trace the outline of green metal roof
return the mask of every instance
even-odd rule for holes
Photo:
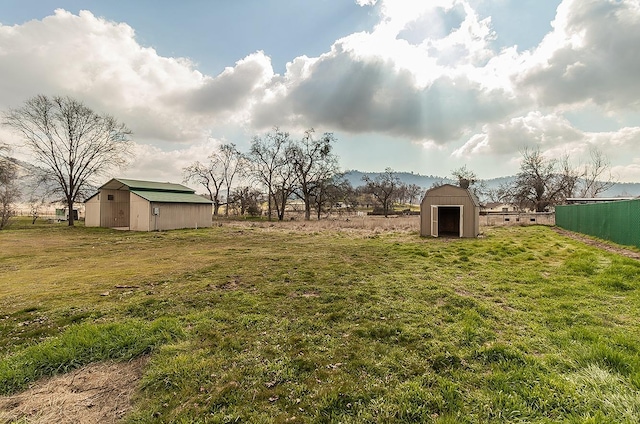
[[[191,193],[180,193],[163,191],[139,190],[130,189],[131,192],[151,202],[166,203],[180,203],[203,204],[212,204],[211,201],[201,196]]]
[[[195,194],[195,190],[180,184],[137,180],[118,178],[114,178],[103,185],[99,189],[118,190],[127,190],[151,202],[166,203],[212,204],[212,202],[204,197]]]
[[[118,178],[114,178],[102,186],[103,189],[114,189],[116,190],[125,188],[125,187],[132,191],[135,190],[143,190],[162,191],[184,193],[195,193],[195,190],[180,184],[137,180]]]

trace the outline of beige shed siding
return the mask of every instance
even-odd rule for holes
[[[212,223],[212,203],[200,196],[196,195],[194,190],[178,184],[121,179],[114,178],[102,186],[97,194],[86,202],[86,210],[89,215],[86,221],[86,226],[117,227],[127,228],[134,231],[142,231],[165,230],[200,227],[210,227]],[[156,207],[159,211],[158,215],[152,214]]]
[[[193,204],[171,203],[163,203],[151,202],[148,225],[150,230],[166,230],[186,228],[195,228],[210,227],[212,224],[212,208],[211,204]],[[156,216],[152,214],[153,208],[159,208],[159,214]]]
[[[123,190],[114,190],[104,189],[100,191],[100,202],[101,206],[100,223],[100,227],[129,227],[130,216],[129,191]],[[109,200],[109,196],[113,196],[113,200]]]
[[[99,195],[95,195],[85,203],[85,227],[100,227],[100,202]]]
[[[151,207],[150,202],[131,192],[130,197],[130,209],[131,213],[130,222],[130,230],[135,231],[151,231],[149,215],[151,215]]]
[[[479,233],[479,206],[476,206],[466,189],[449,185],[445,185],[428,191],[421,203],[421,228],[420,232],[422,236],[431,236],[432,210],[432,206],[463,206],[463,237],[476,237]]]

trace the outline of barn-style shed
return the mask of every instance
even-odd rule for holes
[[[432,236],[436,237],[445,235],[457,237],[476,238],[479,234],[479,220],[480,204],[478,199],[470,189],[447,184],[427,190],[421,204],[421,236]]]
[[[100,187],[97,193],[90,197],[85,203],[85,226],[92,227],[104,227],[128,229],[134,231],[155,231],[186,228],[208,227],[212,225],[212,202],[205,198],[195,194],[195,190],[179,184],[115,178]]]

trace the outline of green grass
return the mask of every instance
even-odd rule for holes
[[[37,344],[21,349],[12,355],[7,355],[0,364],[0,394],[7,394],[23,388],[29,383],[42,376],[53,375],[69,371],[90,363],[109,359],[126,360],[151,352],[157,346],[174,341],[184,332],[176,320],[161,319],[150,323],[131,320],[117,323],[103,324],[85,323],[69,327],[60,335]]]
[[[378,233],[353,230],[319,230],[224,223],[218,228],[157,233],[135,233],[57,226],[18,227],[0,232],[0,388],[7,394],[38,378],[104,359],[127,359],[147,352],[152,354],[128,422],[375,423],[418,422],[451,423],[504,422],[571,423],[640,422],[640,263],[566,238],[545,227],[488,228],[485,238],[469,240],[419,238],[414,232]]]

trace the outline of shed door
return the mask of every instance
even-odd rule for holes
[[[463,205],[433,205],[431,211],[431,236],[438,237],[442,234],[446,234],[461,237],[463,237],[464,222]]]
[[[438,237],[438,206],[431,206],[431,236],[436,237]]]

